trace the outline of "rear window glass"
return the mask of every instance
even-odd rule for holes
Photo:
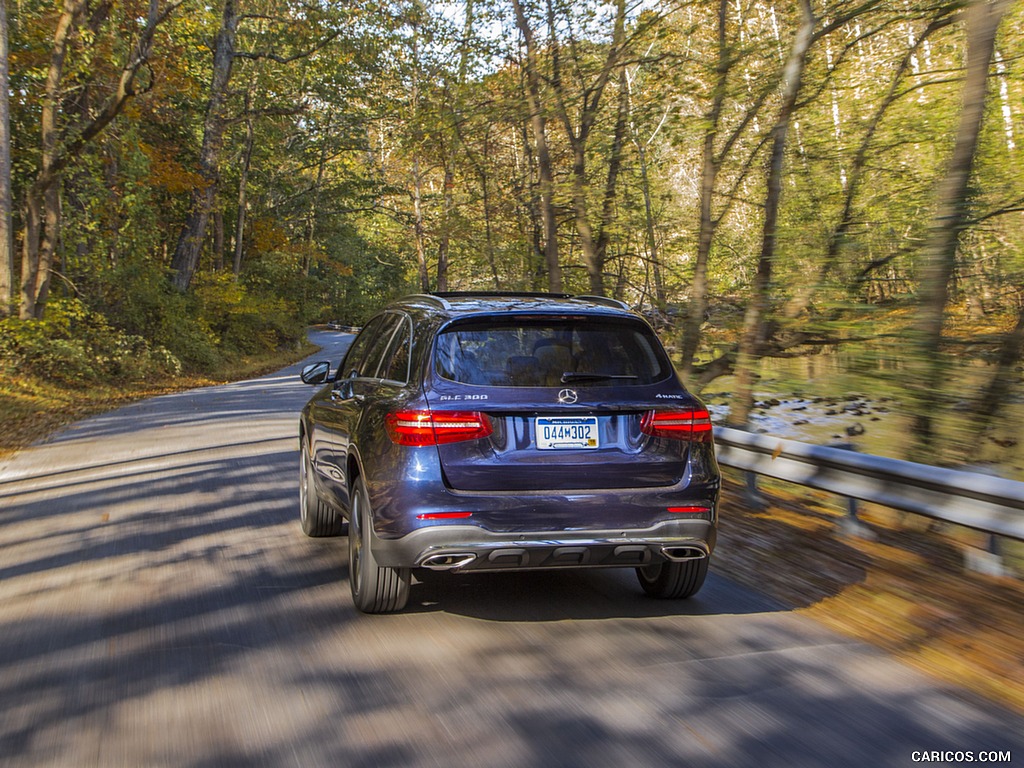
[[[538,386],[634,384],[645,385],[664,380],[671,375],[672,369],[659,341],[646,326],[638,322],[576,318],[474,321],[451,326],[438,335],[435,347],[435,370],[444,379],[471,385],[524,387]]]

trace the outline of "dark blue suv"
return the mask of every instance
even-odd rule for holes
[[[715,541],[720,483],[708,410],[681,383],[663,347],[647,322],[620,302],[600,297],[535,294],[449,294],[413,295],[390,305],[366,323],[333,376],[329,361],[306,366],[301,376],[306,383],[327,385],[301,411],[300,509],[302,530],[310,536],[339,535],[348,527],[350,584],[355,605],[365,613],[399,611],[407,604],[413,570],[460,571],[634,567],[643,590],[658,598],[685,598],[697,593],[704,581]]]

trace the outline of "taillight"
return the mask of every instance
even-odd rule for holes
[[[709,442],[712,438],[712,425],[709,412],[701,407],[697,409],[670,411],[649,411],[644,414],[641,420],[641,432],[656,437],[703,442]]]
[[[435,412],[427,410],[401,411],[388,414],[385,420],[388,433],[394,443],[405,446],[422,446],[437,445],[483,438],[492,434],[493,428],[487,416],[483,413],[455,411]]]

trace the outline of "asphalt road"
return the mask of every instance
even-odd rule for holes
[[[363,616],[350,605],[344,539],[310,540],[301,535],[297,520],[297,412],[313,391],[297,381],[297,366],[266,378],[152,399],[76,424],[48,442],[0,462],[0,765],[6,766],[722,766],[911,766],[920,752],[1010,752],[1013,763],[1024,764],[1024,719],[925,677],[873,649],[836,635],[715,573],[697,598],[680,604],[644,598],[631,571],[433,577],[414,586],[409,608],[399,615]],[[314,337],[335,360],[350,336],[317,332]]]

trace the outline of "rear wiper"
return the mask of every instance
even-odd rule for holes
[[[577,372],[564,372],[561,377],[561,383],[588,381],[619,380],[636,380],[639,376],[624,374],[610,374]]]

